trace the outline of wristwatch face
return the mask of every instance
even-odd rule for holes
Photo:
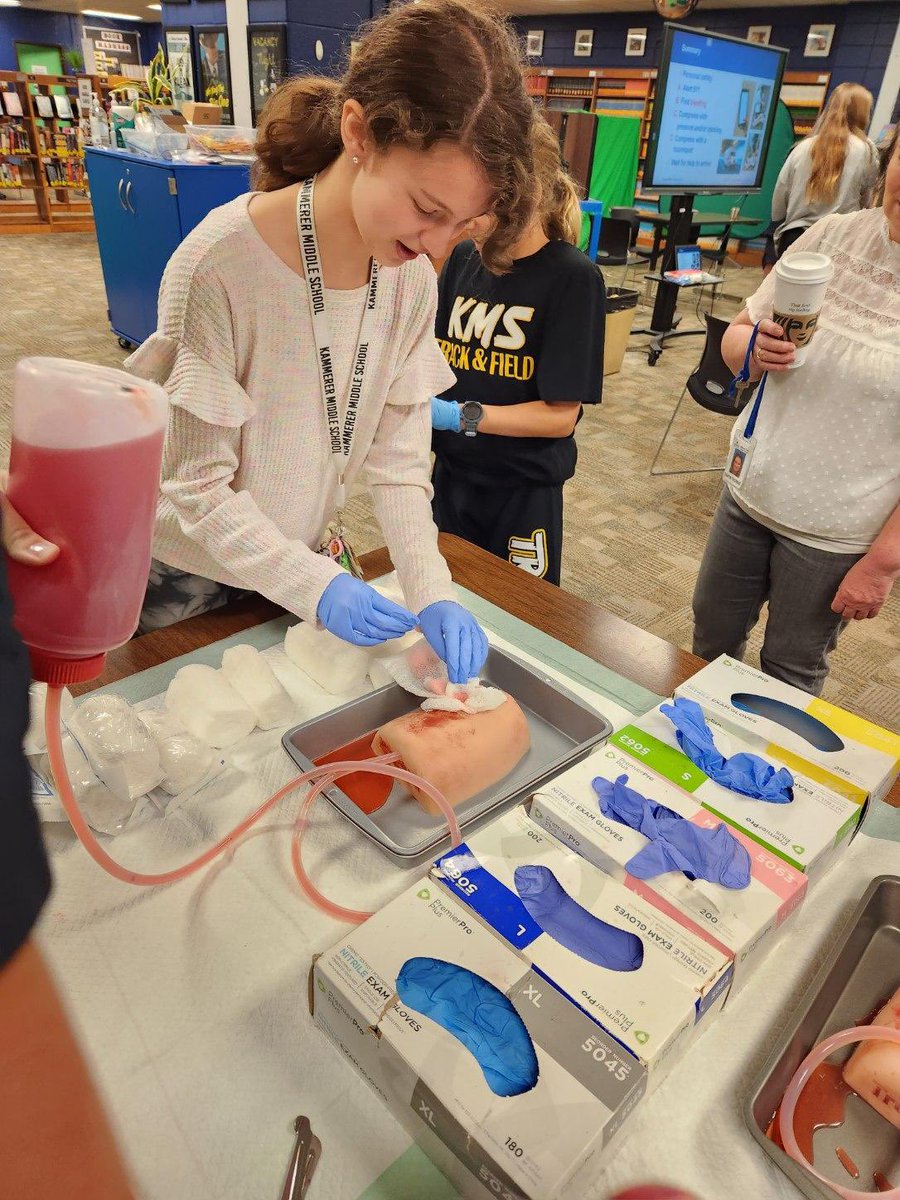
[[[476,424],[481,421],[483,414],[483,408],[480,402],[472,401],[467,401],[462,406],[462,415],[465,422]]]

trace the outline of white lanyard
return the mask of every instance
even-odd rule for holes
[[[321,392],[329,431],[330,449],[337,479],[336,507],[341,511],[346,503],[345,477],[369,359],[369,341],[375,311],[378,285],[378,265],[372,260],[367,294],[349,386],[344,424],[341,429],[331,349],[331,337],[325,302],[325,292],[313,212],[314,176],[305,180],[298,196],[297,217],[301,257],[303,262],[319,368]]]

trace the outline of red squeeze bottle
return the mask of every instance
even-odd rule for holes
[[[59,545],[59,557],[49,565],[31,566],[8,559],[8,576],[15,609],[15,625],[29,649],[33,679],[60,686],[95,678],[103,669],[106,652],[129,640],[137,626],[148,579],[168,401],[164,389],[118,370],[61,359],[35,357],[21,360],[16,367],[8,496],[11,503],[38,535]]]

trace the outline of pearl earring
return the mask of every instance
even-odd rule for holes
[[[352,161],[354,165],[358,165],[359,164],[359,160],[358,156],[352,156]]]

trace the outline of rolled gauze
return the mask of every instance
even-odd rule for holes
[[[170,795],[175,796],[194,788],[210,774],[216,757],[212,749],[186,730],[172,714],[163,710],[141,711],[139,716],[155,740],[159,754],[160,763],[164,776],[159,786]]]
[[[166,707],[183,725],[192,734],[207,745],[219,748],[230,747],[251,733],[257,723],[255,714],[221,673],[206,665],[191,664],[180,669],[170,683],[166,695]]]
[[[249,645],[238,645],[225,651],[222,661],[222,673],[234,689],[254,713],[261,729],[268,729],[290,725],[295,714],[295,707],[291,697],[275,675],[270,665],[260,654],[257,649]]]
[[[103,783],[120,799],[133,801],[159,785],[163,776],[155,741],[129,704],[122,698],[111,694],[86,697],[66,724],[82,745],[92,768]]]
[[[507,697],[504,703],[489,711],[476,713],[416,710],[385,725],[378,730],[373,741],[373,753],[378,754],[397,753],[406,769],[432,783],[454,807],[459,805],[507,776],[530,749],[530,736],[525,714],[514,699]],[[433,801],[418,789],[410,788],[414,797],[431,815],[440,815]]]
[[[331,695],[340,694],[360,687],[365,681],[369,668],[369,656],[364,648],[354,646],[336,637],[326,630],[320,630],[307,622],[301,622],[288,629],[283,647],[288,658],[320,687]]]

